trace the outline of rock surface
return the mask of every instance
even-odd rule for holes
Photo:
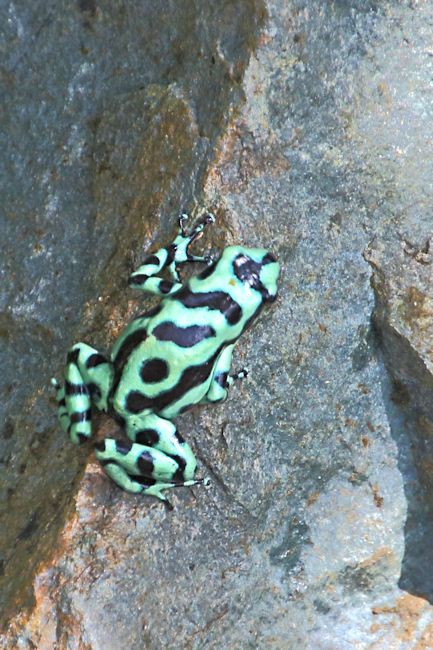
[[[1,236],[4,263],[1,267],[0,324],[2,359],[0,414],[4,427],[1,441],[0,510],[4,532],[0,537],[0,614],[3,619],[34,600],[31,583],[37,566],[53,552],[59,532],[73,508],[73,497],[90,451],[67,446],[56,421],[54,396],[48,379],[62,370],[66,350],[75,341],[83,338],[108,348],[125,321],[140,305],[133,294],[125,291],[127,275],[149,247],[168,241],[180,211],[192,209],[202,193],[204,173],[217,137],[242,93],[239,83],[263,13],[260,1],[225,2],[224,7],[194,5],[188,0],[144,3],[140,0],[121,6],[113,0],[100,6],[93,0],[72,2],[7,3],[1,7],[2,94],[1,177],[4,214]]]
[[[54,131],[48,147],[35,128],[36,154],[20,138],[13,166],[26,191],[12,196],[8,218],[9,273],[14,274],[1,336],[13,350],[5,376],[11,385],[7,424],[9,498],[3,594],[11,618],[15,606],[31,603],[22,596],[37,565],[32,604],[10,619],[4,638],[5,648],[327,648],[433,648],[431,533],[431,311],[430,252],[432,188],[431,113],[432,99],[431,2],[290,2],[269,0],[267,22],[244,70],[262,12],[259,5],[238,2],[186,14],[182,3],[143,16],[140,3],[121,15],[87,1],[39,22],[29,11],[25,21],[10,4],[8,23],[17,51],[10,60],[10,75],[25,75],[22,58],[31,56],[36,72],[44,52],[59,72],[51,78],[43,123]],[[143,306],[124,291],[124,279],[148,247],[168,243],[178,211],[195,203],[215,210],[217,223],[196,246],[216,250],[232,242],[267,246],[282,264],[279,301],[239,343],[233,367],[250,367],[250,377],[234,387],[225,405],[194,409],[178,419],[179,429],[191,443],[212,488],[176,491],[172,514],[157,503],[120,492],[91,460],[81,477],[86,452],[69,446],[55,424],[53,402],[41,388],[68,345],[78,337],[101,347],[108,346],[128,318]],[[50,32],[75,38],[94,66],[66,65],[66,46],[50,51]],[[110,28],[120,53],[95,52]],[[21,242],[16,235],[19,220],[36,225]],[[101,417],[98,435],[107,435],[115,426]],[[59,100],[61,79],[71,105]],[[43,44],[35,39],[41,30],[49,30]],[[21,93],[37,93],[17,83]],[[114,37],[127,29],[127,41]]]

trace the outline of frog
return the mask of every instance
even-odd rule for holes
[[[203,234],[204,227],[216,219],[206,211],[190,232],[186,231],[187,214],[181,216],[176,237],[172,243],[148,255],[127,280],[130,288],[162,298],[156,306],[134,318],[119,335],[109,355],[105,355],[86,343],[78,342],[71,347],[67,354],[63,386],[54,378],[50,381],[56,390],[60,426],[74,444],[80,444],[90,439],[92,432],[92,412],[96,409],[110,414],[125,432],[128,439],[110,438],[94,443],[95,454],[104,471],[119,487],[128,492],[155,497],[172,510],[172,505],[163,491],[171,488],[210,484],[208,479],[194,478],[197,462],[190,446],[178,431],[173,421],[180,414],[194,406],[221,403],[226,399],[231,385],[248,374],[246,368],[230,375],[233,349],[239,338],[257,317],[264,306],[276,300],[279,264],[270,252],[262,248],[248,248],[238,245],[228,245],[217,259],[191,254],[190,247],[193,241]],[[182,282],[178,266],[186,263],[201,263],[205,265],[203,270]]]

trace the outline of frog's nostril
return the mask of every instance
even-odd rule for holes
[[[270,253],[269,252],[263,257],[262,261],[262,265],[268,264],[271,263],[275,263],[276,261],[275,257]]]

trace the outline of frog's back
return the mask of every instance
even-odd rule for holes
[[[122,415],[150,411],[170,417],[198,402],[207,393],[214,364],[225,345],[225,341],[220,331],[224,318],[220,311],[216,313],[205,304],[193,309],[193,317],[189,308],[174,297],[164,299],[151,316],[147,315],[135,319],[120,336],[113,350],[114,379],[112,393],[112,403],[116,412]],[[186,297],[186,285],[182,294]]]
[[[248,251],[264,258],[266,251],[229,246],[218,261],[187,281],[177,292],[167,297],[151,312],[134,320],[119,338],[113,350],[114,379],[111,400],[114,410],[121,415],[136,414],[148,411],[170,418],[201,400],[208,392],[213,370],[224,348],[236,341],[266,300],[259,276],[261,265],[245,255]],[[242,269],[247,266],[248,276]],[[253,283],[259,284],[260,291]]]

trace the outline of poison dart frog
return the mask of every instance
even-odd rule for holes
[[[164,298],[156,307],[134,319],[118,337],[109,358],[83,342],[73,345],[67,356],[64,385],[60,386],[56,379],[51,380],[57,391],[58,415],[62,428],[76,445],[91,437],[92,406],[111,414],[125,430],[129,440],[107,439],[95,445],[95,453],[107,475],[124,490],[156,497],[172,508],[162,489],[206,483],[205,479],[194,479],[196,460],[190,447],[178,432],[171,419],[196,404],[218,403],[226,399],[229,387],[236,379],[247,376],[246,369],[229,376],[233,349],[237,340],[266,304],[276,299],[279,265],[271,254],[262,248],[245,248],[237,245],[226,247],[217,261],[190,254],[189,247],[207,224],[214,221],[212,214],[206,214],[188,235],[185,231],[186,214],[182,216],[177,236],[172,244],[148,256],[140,267],[128,278],[130,287]],[[207,265],[200,273],[181,283],[176,265],[186,262],[201,262]],[[171,280],[161,278],[159,274],[164,270],[168,271]]]

